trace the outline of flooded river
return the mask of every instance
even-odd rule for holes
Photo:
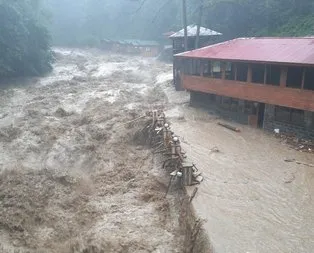
[[[163,198],[169,176],[163,175],[161,170],[154,167],[153,156],[149,148],[138,146],[133,140],[134,134],[143,122],[137,120],[134,124],[129,124],[153,108],[166,106],[168,100],[158,81],[158,76],[171,71],[171,67],[153,60],[127,56],[109,55],[97,50],[56,49],[57,59],[53,72],[46,77],[29,79],[7,84],[0,92],[0,253],[36,253],[40,252],[57,253],[142,253],[183,252],[185,235],[178,222],[174,196],[169,195],[167,199]]]
[[[190,108],[188,104],[189,96],[187,92],[175,92],[170,83],[172,76],[172,66],[150,59],[106,54],[95,50],[55,49],[58,57],[52,73],[46,77],[24,80],[26,85],[9,83],[0,92],[0,213],[0,252],[41,252],[116,253],[151,252],[156,253],[183,252],[184,238],[175,214],[170,212],[173,195],[167,201],[162,197],[166,186],[158,178],[158,171],[154,170],[151,150],[132,144],[133,127],[125,124],[154,108],[164,108],[171,121],[172,128],[181,138],[182,144],[190,160],[196,164],[204,177],[193,203],[198,215],[206,220],[205,227],[215,253],[310,253],[314,251],[314,168],[285,162],[287,158],[314,164],[313,155],[295,151],[271,135],[255,129],[240,125],[241,133],[236,133],[218,126],[219,117],[201,109]]]

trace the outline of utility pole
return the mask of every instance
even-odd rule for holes
[[[185,51],[188,51],[188,44],[187,27],[187,15],[186,4],[186,0],[182,0],[182,15],[184,30],[184,47]]]
[[[200,44],[200,29],[202,21],[203,11],[204,0],[198,0],[200,1],[199,6],[199,14],[197,26],[197,30],[195,44],[195,49],[199,48]]]

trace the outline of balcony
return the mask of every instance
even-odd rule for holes
[[[287,87],[269,85],[265,84],[260,84],[249,82],[233,81],[235,80],[218,79],[210,77],[188,75],[186,74],[181,74],[181,84],[184,89],[191,91],[196,91],[224,96],[246,100],[269,104],[284,106],[314,112],[314,91],[312,90],[299,89]]]

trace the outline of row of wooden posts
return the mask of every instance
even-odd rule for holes
[[[189,162],[185,153],[182,149],[179,137],[174,134],[171,130],[170,124],[166,120],[165,115],[163,111],[153,110],[152,115],[151,135],[150,137],[152,146],[155,148],[155,153],[162,153],[167,159],[163,163],[163,168],[167,168],[172,169],[170,182],[169,187],[172,181],[179,178],[183,186],[188,186],[200,183],[203,179],[198,171],[194,163]]]

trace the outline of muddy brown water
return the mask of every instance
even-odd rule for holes
[[[117,55],[108,55],[96,50],[61,49],[57,48],[58,59],[51,74],[43,78],[27,80],[25,85],[9,84],[0,90],[0,252],[66,252],[90,253],[111,252],[151,252],[155,253],[184,252],[187,246],[180,216],[182,195],[175,191],[166,198],[162,198],[169,179],[159,168],[149,148],[134,144],[132,137],[141,124],[124,124],[154,108],[164,108],[172,124],[172,128],[180,137],[190,160],[196,163],[205,178],[192,202],[197,214],[204,222],[204,228],[214,252],[220,253],[313,252],[314,238],[313,168],[282,161],[287,157],[314,164],[313,155],[296,152],[269,134],[240,125],[241,133],[234,133],[217,125],[218,117],[200,109],[190,108],[188,104],[189,95],[185,92],[175,92],[169,82],[172,77],[172,66],[149,59]],[[216,146],[220,152],[210,152]],[[194,252],[201,253],[196,246]]]
[[[133,124],[126,124],[156,107],[164,107],[168,102],[166,95],[157,82],[158,75],[168,73],[172,67],[152,60],[118,55],[107,55],[97,50],[56,49],[58,59],[51,74],[46,77],[27,80],[24,85],[16,86],[10,83],[0,90],[0,253],[48,252],[107,253],[184,252],[185,232],[181,230],[176,206],[178,195],[169,195],[165,200],[164,195],[169,177],[154,165],[151,149],[133,143],[133,136],[143,122],[137,121]]]

